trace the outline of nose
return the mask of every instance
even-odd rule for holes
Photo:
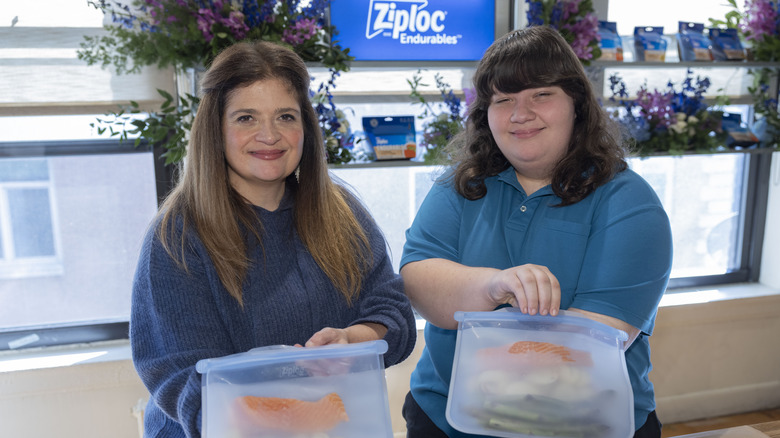
[[[281,137],[279,131],[272,121],[266,121],[258,124],[256,133],[255,134],[255,139],[256,141],[268,144],[273,144],[277,142]]]
[[[521,123],[531,120],[535,119],[535,114],[533,110],[529,104],[522,99],[518,99],[515,103],[512,109],[512,113],[510,118],[510,122]]]

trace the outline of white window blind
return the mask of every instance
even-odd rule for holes
[[[99,66],[89,66],[76,56],[85,35],[99,35],[105,33],[102,27],[104,18],[102,13],[87,4],[86,0],[45,0],[33,2],[4,2],[0,10],[0,116],[64,115],[73,114],[100,114],[116,110],[118,104],[125,104],[131,100],[138,101],[142,108],[155,109],[163,101],[156,89],[173,90],[173,71],[146,67],[141,74],[117,75],[111,68],[103,69]]]

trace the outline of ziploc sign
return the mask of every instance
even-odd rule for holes
[[[480,59],[487,47],[494,41],[495,23],[495,0],[330,0],[331,24],[338,29],[337,39],[342,47],[350,49],[350,54],[359,61],[364,60],[378,61],[429,60],[471,61]]]

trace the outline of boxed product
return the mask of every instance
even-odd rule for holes
[[[532,316],[520,313],[514,307],[491,312],[456,312],[455,317],[459,322],[446,416],[451,426],[465,433],[512,438],[545,436],[568,437],[629,438],[634,434],[633,395],[621,343],[627,339],[626,333],[572,312],[563,311],[557,316]]]
[[[704,35],[704,24],[679,21],[677,38],[679,55],[681,61],[712,61],[713,58],[711,48],[712,45],[710,39]]]
[[[741,115],[729,113],[724,113],[722,117],[722,128],[728,135],[726,142],[727,147],[748,147],[756,145],[759,141],[758,137],[747,127],[743,125]]]
[[[623,61],[623,52],[622,41],[617,32],[617,22],[599,21],[598,30],[600,36],[599,45],[601,51],[601,55],[597,60],[606,61]]]
[[[376,117],[363,117],[362,122],[364,131],[374,151],[377,160],[396,159],[408,159],[416,157],[416,145],[415,116],[378,116]]]
[[[637,26],[634,31],[635,61],[660,62],[664,62],[668,43],[663,35],[663,26]]]
[[[358,438],[373,437],[392,438],[392,431],[382,355],[387,351],[387,342],[381,340],[370,342],[309,347],[275,346],[259,348],[226,357],[202,360],[195,367],[202,376],[202,430],[204,438],[241,437],[294,438],[304,436]]]
[[[728,61],[733,60],[740,61],[746,59],[745,51],[738,34],[737,29],[729,29],[709,28],[709,37],[711,41],[713,58],[718,61]]]

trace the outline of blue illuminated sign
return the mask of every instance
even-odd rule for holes
[[[480,59],[487,47],[494,41],[495,25],[495,0],[330,0],[331,22],[338,30],[337,40],[343,48],[348,48],[357,61],[422,60],[471,61]]]

